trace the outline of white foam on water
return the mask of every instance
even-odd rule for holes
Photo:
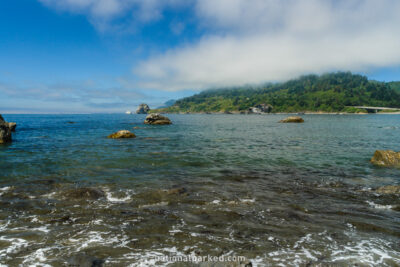
[[[112,193],[109,188],[105,187],[102,187],[102,188],[106,195],[106,199],[110,202],[115,203],[124,203],[132,201],[132,195],[134,195],[135,194],[133,190],[131,189],[126,190],[123,192],[125,196],[126,197],[115,197],[115,194]]]
[[[377,204],[371,201],[366,201],[366,203],[370,205],[372,207],[376,209],[390,210],[394,208],[396,206],[390,205],[385,205]]]
[[[15,238],[4,236],[0,236],[0,241],[10,242],[9,243],[11,244],[9,246],[1,250],[0,251],[0,261],[2,260],[9,259],[11,258],[10,254],[17,253],[22,249],[26,248],[29,244],[29,242],[23,239],[19,238]]]
[[[1,196],[5,193],[13,189],[13,187],[7,186],[5,187],[0,188],[0,196]]]
[[[50,192],[50,193],[42,195],[43,198],[54,199],[57,193],[58,192]]]
[[[161,202],[152,204],[139,205],[139,208],[146,208],[153,207],[162,206],[166,206],[170,203],[166,202]]]
[[[284,248],[265,254],[265,262],[274,261],[273,265],[282,266],[300,266],[312,262],[317,263],[319,258],[324,255],[326,258],[322,261],[331,264],[344,263],[350,265],[358,264],[372,266],[391,266],[393,263],[400,264],[400,252],[393,249],[390,242],[376,238],[366,240],[352,241],[345,244],[339,244],[334,240],[325,231],[318,234],[308,234],[300,239],[291,247]],[[356,238],[355,231],[353,226],[349,226],[350,230],[346,233],[352,239]],[[325,248],[325,251],[320,251],[321,246]]]
[[[10,224],[10,220],[6,221],[4,224],[3,220],[0,224],[0,232],[1,232],[5,231]]]
[[[23,264],[26,265],[38,267],[51,267],[51,265],[42,263],[45,262],[48,258],[45,256],[47,252],[51,250],[54,248],[40,248],[24,258]]]
[[[245,203],[255,203],[256,199],[255,201],[255,198],[251,199],[240,199],[239,198],[240,202]]]
[[[219,200],[215,200],[210,203],[212,204],[220,204],[221,201]]]

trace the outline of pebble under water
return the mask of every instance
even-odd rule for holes
[[[93,115],[3,115],[7,121],[16,121],[18,125],[11,144],[0,146],[0,266],[198,266],[198,263],[157,261],[158,256],[230,256],[244,256],[252,266],[400,266],[400,196],[391,194],[379,194],[374,190],[383,185],[400,185],[400,169],[375,168],[368,162],[376,149],[400,150],[400,115],[304,115],[305,124],[288,124],[276,123],[286,115],[168,115],[173,125],[143,125],[145,115],[97,114]],[[133,139],[115,140],[106,138],[109,134],[123,129],[130,130],[138,136]],[[202,262],[199,266],[241,266],[236,264]]]

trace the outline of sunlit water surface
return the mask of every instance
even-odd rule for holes
[[[11,266],[24,265],[51,266],[80,265],[103,262],[103,266],[144,266],[156,264],[154,256],[171,255],[244,255],[255,266],[293,266],[327,264],[369,266],[400,266],[400,196],[375,194],[374,189],[383,185],[396,185],[400,183],[400,170],[376,168],[368,162],[376,149],[400,150],[400,115],[304,115],[305,124],[285,124],[277,123],[284,115],[168,115],[174,124],[165,126],[151,126],[142,124],[145,115],[6,115],[5,120],[18,122],[13,144],[0,147],[0,265]],[[105,138],[111,133],[123,129],[131,130],[138,136],[134,139],[114,140]],[[105,195],[99,196],[72,194],[80,188],[92,188]],[[188,263],[175,263],[176,266],[188,266]]]

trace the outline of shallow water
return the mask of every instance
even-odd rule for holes
[[[400,197],[376,194],[372,189],[384,185],[400,184],[400,170],[376,168],[368,162],[376,149],[400,150],[400,115],[304,115],[305,124],[277,124],[285,115],[169,115],[174,124],[165,126],[151,126],[142,124],[145,115],[122,115],[6,115],[5,120],[18,122],[13,144],[0,147],[0,265],[13,266],[56,266],[92,264],[96,259],[105,266],[152,266],[157,255],[244,256],[255,266],[293,266],[327,264],[369,266],[400,266]],[[107,135],[121,129],[131,130],[138,136],[134,139],[118,140],[106,139]],[[105,195],[99,197],[75,192],[80,188],[92,188]],[[176,266],[188,266],[188,263],[175,263]],[[172,264],[167,262],[157,262],[163,265]]]

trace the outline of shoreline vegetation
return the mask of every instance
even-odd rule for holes
[[[381,82],[370,80],[365,76],[354,74],[350,72],[338,72],[321,75],[308,75],[282,83],[271,83],[258,86],[244,86],[206,90],[195,95],[178,100],[172,106],[149,110],[149,113],[208,114],[278,114],[368,114],[365,109],[356,108],[356,106],[363,106],[393,108],[398,108],[399,110],[388,110],[377,112],[379,114],[400,114],[400,82]]]

